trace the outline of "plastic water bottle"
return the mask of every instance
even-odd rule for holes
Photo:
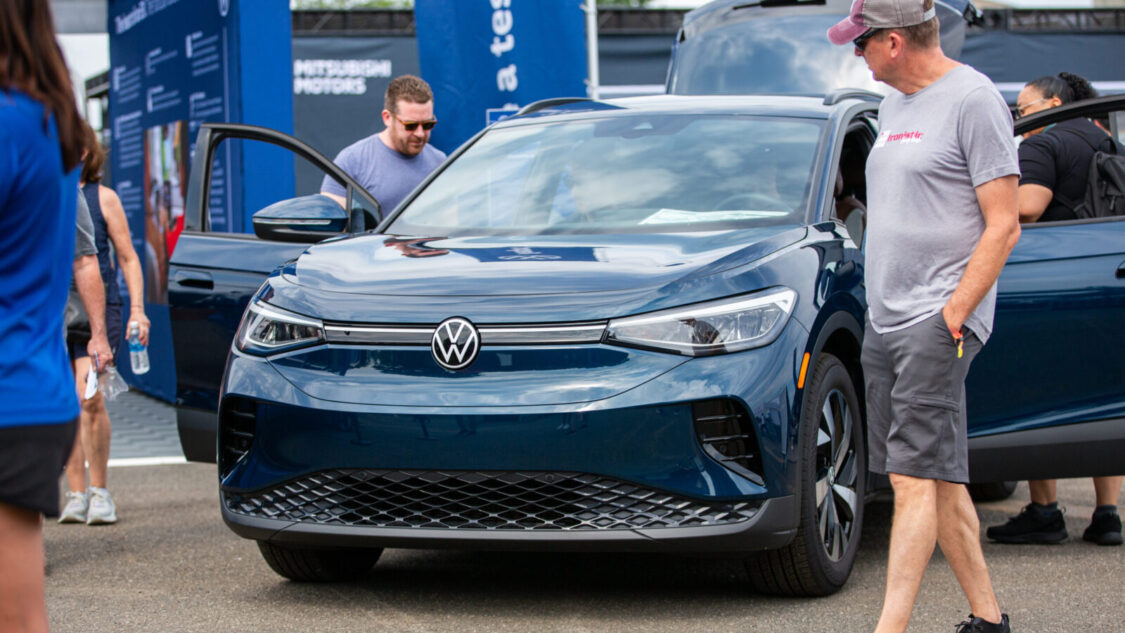
[[[129,322],[127,332],[127,339],[130,355],[131,369],[134,375],[141,375],[147,373],[150,369],[150,365],[147,350],[147,346],[141,343],[139,333],[139,323],[135,322]]]

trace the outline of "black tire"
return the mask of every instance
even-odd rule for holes
[[[764,594],[794,596],[822,596],[834,593],[844,585],[852,570],[861,536],[866,478],[866,462],[863,417],[851,376],[841,362],[831,354],[821,354],[807,387],[800,422],[800,525],[794,541],[784,548],[755,555],[747,560],[746,565],[753,589]]]
[[[281,546],[258,540],[259,550],[270,568],[278,574],[293,581],[312,582],[337,582],[357,579],[366,574],[374,565],[382,553],[382,549],[310,549]]]
[[[1004,482],[998,482],[976,483],[967,485],[968,490],[973,500],[978,502],[997,501],[1005,500],[1011,496],[1017,488],[1018,482],[1014,481],[1006,481]]]

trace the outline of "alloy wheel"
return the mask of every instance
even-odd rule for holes
[[[855,415],[851,410],[843,393],[835,388],[826,395],[822,406],[817,433],[816,462],[816,502],[817,524],[821,542],[829,559],[838,562],[847,550],[849,542],[853,538],[857,503],[861,502],[857,493],[859,478],[856,444],[859,440],[855,431]]]

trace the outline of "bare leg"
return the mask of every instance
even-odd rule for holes
[[[1117,501],[1121,490],[1123,478],[1122,476],[1108,476],[1104,477],[1094,477],[1093,479],[1096,495],[1096,504],[1100,506],[1103,505],[1117,505]]]
[[[45,560],[42,537],[41,516],[35,512],[0,503],[0,571],[0,631],[15,633],[45,633],[49,630],[45,600]]]
[[[955,574],[969,602],[971,611],[976,616],[993,623],[1000,623],[1002,615],[994,593],[980,543],[979,519],[965,485],[939,481],[937,487],[938,539],[942,551]]]
[[[1029,486],[1031,500],[1041,505],[1046,505],[1057,501],[1057,480],[1049,479],[1051,480],[1032,480],[1028,482]]]
[[[65,466],[68,489],[72,492],[84,492],[86,488],[86,480],[85,455],[82,448],[81,439],[81,428],[75,437],[75,442],[69,458]],[[80,424],[84,423],[80,420]]]
[[[87,486],[86,475],[86,460],[82,445],[82,438],[89,423],[88,417],[83,409],[79,421],[79,429],[75,436],[75,443],[65,467],[66,476],[69,490],[73,492],[84,492]],[[87,374],[90,364],[90,360],[87,356],[73,360],[73,365],[76,382],[76,388],[79,400],[83,401]]]
[[[937,482],[893,473],[890,477],[895,497],[895,508],[891,534],[886,589],[883,607],[875,633],[900,633],[906,630],[923,575],[937,541]]]
[[[81,419],[81,438],[84,454],[88,463],[90,484],[93,487],[105,488],[107,483],[107,467],[109,456],[111,429],[110,422],[103,395],[99,391],[90,399],[83,401]]]

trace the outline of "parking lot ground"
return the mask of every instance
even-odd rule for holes
[[[213,465],[180,464],[110,468],[110,483],[119,507],[120,523],[103,527],[46,523],[47,597],[53,632],[131,631],[417,631],[434,632],[507,631],[561,632],[606,631],[766,631],[811,632],[872,630],[881,602],[892,505],[884,502],[868,504],[864,539],[852,578],[841,592],[822,599],[786,599],[754,595],[745,586],[745,573],[738,562],[721,558],[648,555],[462,552],[389,549],[367,578],[351,584],[314,585],[289,582],[274,574],[259,556],[255,544],[235,536],[221,523]],[[1000,599],[1017,632],[1119,632],[1125,628],[1125,547],[1098,547],[1079,540],[1093,507],[1093,490],[1089,480],[1060,481],[1060,499],[1067,509],[1070,540],[1058,546],[984,546]],[[938,552],[927,571],[910,631],[947,633],[968,611],[951,572]],[[999,523],[1026,503],[1026,484],[1009,500],[979,505],[983,525]]]

